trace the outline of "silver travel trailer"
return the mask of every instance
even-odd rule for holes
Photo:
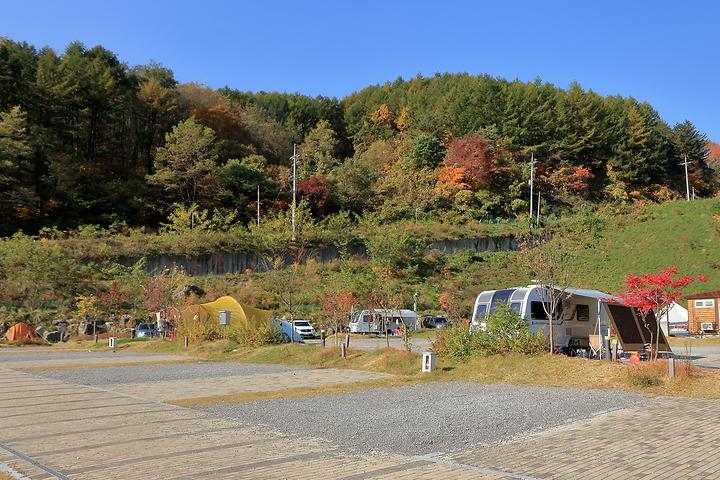
[[[553,323],[554,344],[568,352],[572,350],[589,348],[589,336],[599,335],[603,344],[609,335],[608,317],[602,301],[615,300],[612,295],[595,290],[572,288],[565,288],[563,299],[559,302]],[[542,303],[544,297],[546,302],[550,299],[549,286],[529,285],[525,287],[517,287],[500,290],[483,291],[476,299],[472,318],[471,328],[484,330],[487,317],[494,312],[499,304],[507,304],[525,319],[532,333],[543,331],[549,335],[549,322]]]
[[[368,333],[383,334],[387,332],[391,334],[401,329],[403,322],[407,328],[414,330],[418,329],[418,318],[416,313],[412,310],[395,310],[373,309],[366,309],[355,313],[351,318],[349,325],[349,329],[351,333]]]

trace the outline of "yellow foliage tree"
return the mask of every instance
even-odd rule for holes
[[[371,121],[376,124],[380,124],[388,127],[392,126],[393,122],[393,114],[389,106],[383,103],[378,108],[371,116]]]
[[[407,131],[410,127],[410,111],[408,107],[403,107],[400,112],[396,120],[396,126],[399,131]]]

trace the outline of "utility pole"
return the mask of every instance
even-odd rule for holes
[[[685,170],[686,184],[686,196],[688,203],[690,200],[690,191],[689,184],[688,165],[693,162],[688,162],[687,154],[685,154],[684,158],[684,162],[680,164],[684,166]]]
[[[529,163],[530,167],[530,179],[528,182],[530,189],[530,209],[529,207],[531,226],[532,224],[532,219],[534,211],[533,208],[533,200],[534,195],[533,191],[534,183],[534,169],[536,162],[534,158],[534,152],[531,152],[531,159]]]
[[[258,184],[257,189],[257,225],[259,228],[260,222],[260,187]]]
[[[296,152],[296,146],[294,143],[293,148],[293,156],[291,157],[292,163],[292,238],[293,243],[296,239],[296,173],[298,156]]]

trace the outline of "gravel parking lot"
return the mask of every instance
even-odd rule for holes
[[[305,368],[301,366],[289,366],[270,364],[254,364],[227,362],[223,363],[205,362],[198,363],[166,364],[153,365],[88,368],[68,370],[43,370],[33,371],[34,374],[71,383],[96,386],[131,383],[142,383],[172,380],[195,379],[240,376],[301,370]]]
[[[414,455],[461,450],[474,446],[491,444],[592,416],[606,411],[638,405],[646,401],[642,396],[629,393],[552,388],[521,387],[508,385],[488,385],[455,382],[418,384],[405,387],[374,389],[351,393],[217,405],[206,409],[211,414],[235,419],[248,424],[263,425],[287,434],[322,438],[355,453],[381,452]]]

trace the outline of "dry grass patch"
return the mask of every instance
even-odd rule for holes
[[[659,396],[679,396],[712,399],[720,399],[720,372],[699,369],[680,362],[676,364],[676,378],[668,378],[667,374],[668,366],[666,361],[646,362],[632,366],[604,361],[593,361],[570,357],[545,355],[532,357],[514,354],[471,358],[461,364],[455,364],[440,362],[440,371],[432,375],[433,379],[440,380],[473,381],[484,383],[498,383],[533,386],[541,386],[616,390],[637,392]]]
[[[15,477],[3,472],[0,472],[0,480],[16,480]]]

